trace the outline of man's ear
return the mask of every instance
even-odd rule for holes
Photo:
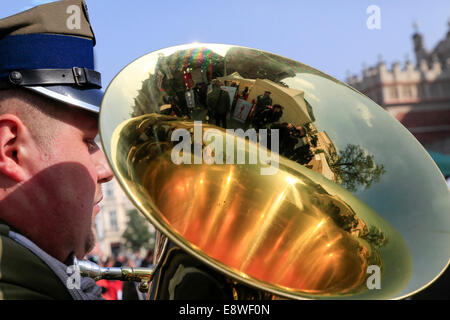
[[[9,178],[15,181],[20,182],[26,180],[26,171],[23,166],[22,155],[24,152],[23,139],[22,134],[25,127],[21,119],[14,115],[10,114],[0,115],[0,173]]]

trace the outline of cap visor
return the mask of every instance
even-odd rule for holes
[[[62,102],[70,105],[76,107],[92,112],[99,113],[100,107],[104,92],[99,89],[81,89],[70,86],[48,86],[44,87],[40,86],[27,86],[27,88],[36,92],[43,95]]]

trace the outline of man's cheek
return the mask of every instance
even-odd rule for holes
[[[58,170],[57,175],[59,176],[53,181],[59,181],[54,184],[54,194],[59,194],[65,206],[71,207],[65,209],[71,211],[75,214],[80,214],[84,215],[90,219],[92,212],[95,195],[96,185],[92,176],[86,168],[76,163],[67,163],[63,164],[60,164],[62,170]]]

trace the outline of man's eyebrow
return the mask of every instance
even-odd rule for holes
[[[86,125],[85,127],[81,128],[80,129],[80,130],[84,136],[92,137],[96,137],[99,135],[99,131],[97,125]]]
[[[98,127],[96,126],[94,127],[92,127],[88,128],[87,132],[93,135],[98,135],[99,133]]]
[[[86,129],[90,132],[98,132],[99,129],[98,124],[98,117],[91,116],[87,122],[86,125]]]

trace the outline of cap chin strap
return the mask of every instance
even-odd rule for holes
[[[33,86],[40,85],[38,86],[57,85],[74,85],[81,88],[92,89],[92,88],[101,89],[101,75],[99,72],[85,68],[74,67],[71,69],[44,69],[22,70],[18,70],[10,71],[7,76],[0,78],[0,89],[5,89],[20,86]]]

